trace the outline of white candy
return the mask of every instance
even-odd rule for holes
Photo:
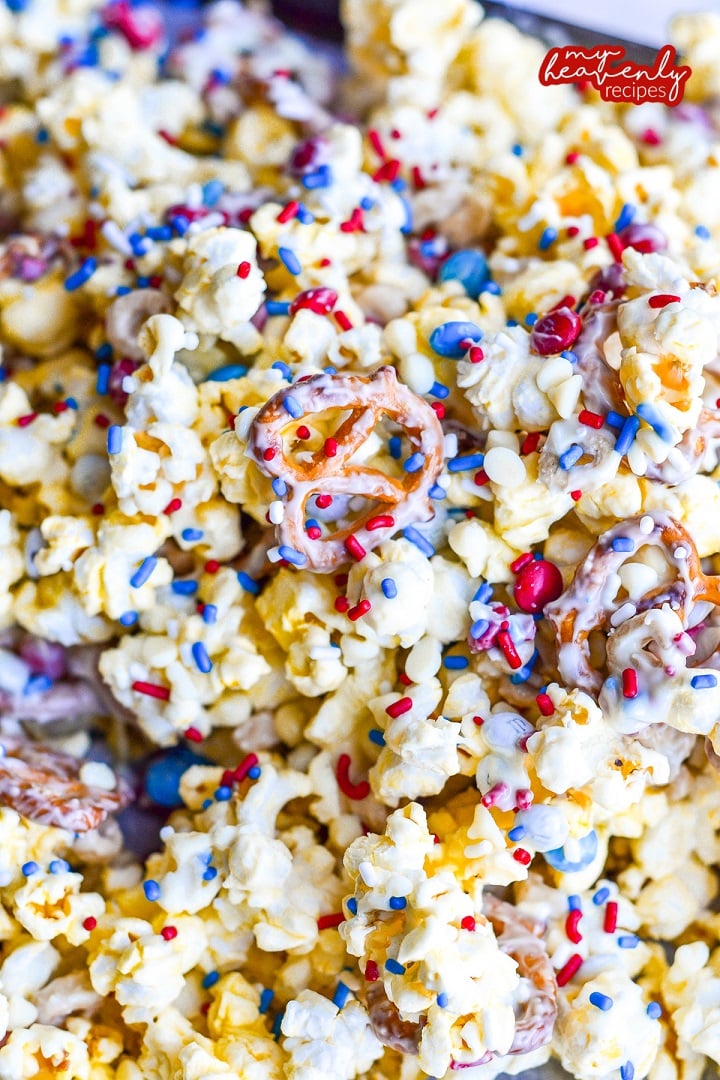
[[[504,447],[495,447],[486,453],[483,466],[484,470],[491,481],[501,486],[511,489],[519,488],[526,480],[526,468],[524,463],[516,453]]]

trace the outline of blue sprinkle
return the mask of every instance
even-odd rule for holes
[[[185,596],[194,595],[198,590],[198,582],[191,579],[187,579],[185,580],[177,580],[172,582],[171,587],[172,591],[176,594]]]
[[[474,640],[483,636],[489,628],[489,622],[484,619],[478,619],[472,624],[470,633]]]
[[[634,220],[636,213],[636,208],[633,204],[625,203],[622,207],[620,213],[613,226],[613,230],[615,233],[619,232],[627,226]]]
[[[634,1066],[629,1060],[620,1067],[620,1080],[634,1080],[635,1071]]]
[[[282,478],[276,477],[272,482],[272,490],[278,498],[284,497],[287,493],[287,484]]]
[[[488,287],[489,272],[486,259],[482,251],[474,249],[462,249],[452,254],[442,264],[438,273],[438,281],[443,282],[453,280],[459,280],[469,297],[476,299],[484,287]]]
[[[521,684],[527,681],[530,677],[539,654],[536,648],[528,662],[510,676],[510,680],[513,685]],[[538,617],[542,618],[542,614]]]
[[[430,389],[429,393],[433,396],[439,399],[444,399],[448,397],[450,392],[449,387],[444,384],[435,381]]]
[[[65,405],[70,409],[77,411],[79,407],[77,401],[78,400],[71,396],[64,399],[65,401]]]
[[[297,220],[302,224],[305,225],[315,222],[315,215],[306,207],[300,203],[296,215]]]
[[[214,797],[217,802],[229,801],[232,797],[232,791],[231,787],[225,785],[221,785],[214,791]]]
[[[122,427],[118,425],[112,425],[108,428],[107,443],[107,453],[113,455],[119,453],[122,447],[122,442],[123,438],[122,433]]]
[[[412,473],[420,471],[424,465],[425,457],[421,452],[416,452],[409,457],[404,463],[404,470],[409,473]]]
[[[637,947],[639,943],[639,937],[636,935],[620,935],[617,939],[617,943],[620,948],[627,949],[633,949]]]
[[[350,897],[346,902],[346,906],[350,912],[353,916],[357,914],[358,909],[358,905],[357,901],[354,897]]]
[[[640,403],[637,407],[636,411],[638,416],[647,423],[648,423],[654,432],[665,442],[673,442],[674,435],[671,427],[662,417],[659,411],[655,406],[645,403]]]
[[[592,992],[589,996],[589,1003],[602,1011],[609,1011],[613,1005],[613,998],[599,992]]]
[[[202,195],[205,206],[212,207],[216,205],[225,190],[225,186],[221,180],[214,179],[206,182],[202,186]]]
[[[204,871],[202,876],[203,880],[208,881],[212,881],[217,877],[218,873],[217,869],[212,866],[208,866],[206,870]],[[207,800],[208,805],[212,805],[212,800]]]
[[[447,1007],[449,999],[447,993],[441,991],[437,996],[437,1006],[443,1009]]]
[[[168,241],[172,239],[172,228],[168,225],[162,225],[160,226],[153,226],[146,228],[146,236],[155,241]]]
[[[571,894],[573,895],[568,896],[568,909],[571,911],[578,910],[582,910],[582,901],[580,896],[576,894]]]
[[[605,422],[609,426],[615,428],[622,428],[626,418],[620,414],[612,410],[607,413]]]
[[[133,253],[136,257],[140,257],[147,253],[152,247],[152,241],[148,238],[142,236],[138,233],[132,233],[128,238]]]
[[[133,290],[129,286],[121,285],[116,288],[115,293],[116,296],[122,296],[130,294]]]
[[[184,236],[190,225],[188,219],[181,215],[174,215],[168,220],[173,230],[180,236]]]
[[[509,327],[515,327],[519,325],[518,321],[514,319],[508,319],[506,322],[506,326]]]
[[[91,256],[83,260],[79,268],[64,281],[64,286],[67,291],[74,291],[87,282],[94,273],[97,268],[97,262],[95,258]]]
[[[201,540],[204,534],[203,530],[192,528],[186,528],[182,530],[181,535],[182,540],[188,542],[195,542]]]
[[[320,188],[328,188],[333,182],[333,176],[332,171],[329,165],[320,165],[316,171],[306,174],[302,179],[303,186],[308,190],[312,190]]]
[[[483,582],[476,591],[472,599],[473,602],[488,603],[491,599],[493,595],[493,587],[487,582]]]
[[[517,143],[512,146],[511,151],[513,155],[520,157],[523,153],[523,145]]]
[[[525,323],[528,327],[532,327],[538,320],[538,314],[533,312],[528,314],[525,318]]]
[[[659,1003],[655,1001],[648,1002],[646,1009],[646,1014],[652,1019],[659,1019],[662,1013],[662,1008]]]
[[[45,144],[49,141],[50,137],[48,130],[44,127],[40,127],[37,131],[35,137],[35,141],[39,144]]]
[[[289,248],[282,246],[278,248],[278,256],[288,271],[293,275],[299,275],[302,271],[302,266],[295,252]]]
[[[619,553],[631,552],[634,551],[635,545],[633,540],[628,537],[617,537],[612,542],[611,546],[613,551]]]
[[[253,595],[258,595],[261,590],[260,584],[251,577],[245,571],[239,571],[237,574],[237,579],[243,590],[252,594]]]
[[[297,419],[303,416],[303,410],[296,398],[289,394],[283,399],[283,405],[286,411],[293,419]]]
[[[288,381],[292,381],[292,373],[290,367],[285,363],[281,361],[276,361],[271,365],[272,369],[278,370]]]
[[[247,775],[249,779],[255,780],[259,778],[262,771],[260,766],[256,765],[249,769]]]
[[[197,642],[193,644],[191,651],[193,658],[198,669],[201,673],[206,674],[210,672],[213,668],[213,664],[207,652],[206,647],[203,642]]]
[[[322,369],[325,373],[333,375],[337,373],[337,368],[331,365],[326,366]]]
[[[577,355],[574,351],[570,350],[565,350],[560,353],[560,356],[566,359],[573,364],[577,362]]]
[[[265,305],[268,316],[288,315],[290,310],[290,302],[266,300]]]
[[[307,561],[305,554],[287,545],[282,545],[278,548],[278,552],[281,558],[293,565],[300,567],[305,565]]]
[[[432,557],[435,553],[435,549],[431,543],[416,529],[412,526],[409,526],[403,530],[403,535],[406,539],[417,547],[419,551],[428,558]]]
[[[691,680],[691,688],[696,689],[713,688],[717,686],[717,679],[715,675],[711,674],[695,675]]]
[[[18,13],[24,11],[28,4],[29,0],[5,0],[8,10],[14,13]]]
[[[217,609],[216,605],[210,604],[205,604],[202,614],[202,619],[206,625],[214,625],[217,621]]]
[[[215,970],[208,973],[202,980],[202,986],[204,989],[208,989],[215,985],[219,980],[220,976],[219,972]]]
[[[702,225],[698,225],[695,229],[695,233],[700,239],[707,240],[710,238],[710,230],[706,226]]]
[[[339,981],[332,1000],[334,1005],[340,1010],[343,1008],[351,992],[348,986],[341,981]]]
[[[111,369],[110,365],[103,364],[98,368],[96,384],[96,391],[98,395],[104,395],[108,393]]]
[[[274,990],[266,988],[262,990],[260,997],[259,1008],[259,1014],[264,1015],[267,1011],[274,997]]]
[[[284,1016],[284,1012],[279,1012],[276,1016],[274,1021],[272,1025],[272,1033],[276,1041],[280,1038],[281,1030],[282,1021]]]
[[[207,759],[196,754],[184,746],[178,746],[165,752],[150,763],[145,774],[145,791],[150,800],[159,806],[170,807],[178,806],[182,802],[179,791],[181,776],[193,765],[208,765]]]
[[[620,455],[625,455],[631,447],[635,439],[637,433],[641,425],[640,419],[634,415],[626,419],[623,424],[615,444],[615,449]]]
[[[409,234],[413,228],[413,220],[411,204],[408,199],[401,195],[400,197],[405,211],[405,221],[399,231],[403,234]],[[398,192],[402,191],[406,186],[406,182],[400,178],[396,181],[391,182],[391,187]],[[404,188],[397,188],[399,179]]]
[[[606,887],[602,887],[601,889],[597,890],[592,899],[594,906],[601,906],[610,898],[610,890]]]
[[[209,798],[206,798],[201,805],[201,809],[204,810],[208,809],[209,807],[213,805],[213,800]]]
[[[147,900],[151,902],[157,901],[161,892],[158,882],[152,879],[148,879],[143,884],[143,890]]]
[[[130,585],[134,588],[141,588],[149,579],[157,565],[158,559],[154,556],[150,556],[145,558],[130,579]]]
[[[21,868],[21,872],[25,877],[29,877],[33,875],[39,871],[39,867],[37,863],[31,860],[24,863]]]
[[[502,294],[502,289],[500,285],[496,282],[492,281],[488,281],[486,285],[483,288],[483,292],[484,291],[497,296]]]
[[[215,370],[206,377],[205,381],[216,382],[224,382],[244,377],[249,369],[245,366],[240,364],[226,365]]]
[[[467,341],[476,342],[483,338],[483,332],[476,324],[466,321],[451,321],[441,325],[431,332],[429,343],[434,352],[441,356],[455,359],[463,357],[468,348],[462,344]]]
[[[368,211],[374,208],[376,204],[375,200],[368,196],[364,196],[364,197],[360,199],[359,205],[364,211]]]
[[[71,871],[70,865],[65,859],[53,859],[49,865],[49,869],[50,873],[54,874]]]
[[[402,451],[402,441],[400,436],[391,436],[388,440],[388,450],[392,458],[396,460],[400,458]]]
[[[538,242],[538,246],[539,250],[547,250],[556,240],[559,232],[553,227],[549,226],[544,229]]]
[[[446,498],[446,491],[438,484],[433,484],[428,492],[430,498],[436,501],[440,501]]]
[[[401,192],[407,189],[407,182],[402,178],[396,178],[390,185],[392,189],[397,192]]]
[[[524,825],[518,825],[508,831],[508,838],[513,842],[521,840],[525,835],[527,831]]]
[[[371,729],[368,734],[370,741],[377,745],[381,747],[385,745],[385,738],[383,732],[379,729]]]
[[[46,675],[37,674],[30,676],[23,690],[23,695],[26,696],[43,693],[50,689],[54,685],[52,680]]]
[[[391,896],[389,899],[389,907],[393,910],[402,910],[407,907],[407,899],[403,896]]]
[[[450,656],[446,656],[443,661],[444,667],[448,670],[461,670],[467,668],[469,665],[469,659],[463,656],[454,655]]]
[[[306,520],[304,528],[307,530],[313,528],[315,529],[320,528],[319,522],[315,519],[311,518]]]
[[[384,578],[381,582],[381,588],[384,595],[387,599],[394,599],[397,595],[398,592],[396,582],[391,578]]]
[[[392,958],[388,958],[385,962],[385,969],[392,974],[399,975],[403,975],[406,970],[405,966],[400,963],[396,960]]]
[[[570,446],[564,453],[560,455],[558,462],[561,469],[567,471],[571,469],[580,459],[584,453],[583,447],[576,443]]]
[[[124,626],[131,626],[138,622],[138,613],[135,611],[127,611],[120,616],[118,621]]]
[[[447,468],[450,473],[455,473],[465,471],[471,471],[477,469],[482,468],[484,461],[484,453],[476,453],[455,458],[447,462]]]

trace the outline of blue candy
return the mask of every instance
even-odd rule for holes
[[[150,800],[159,806],[174,807],[181,804],[179,788],[181,778],[185,771],[193,765],[208,765],[212,763],[206,758],[196,754],[185,746],[178,746],[164,753],[162,757],[156,758],[147,768],[145,778],[145,790]]]
[[[462,357],[468,349],[462,343],[468,340],[477,341],[482,338],[483,332],[475,323],[463,321],[453,321],[442,324],[431,333],[429,341],[431,348],[440,356],[457,359]]]
[[[592,830],[578,841],[579,857],[574,861],[565,854],[565,847],[554,849],[544,853],[545,860],[552,868],[562,873],[574,873],[587,867],[596,857],[598,850],[598,839],[596,831]]]
[[[207,376],[205,381],[222,382],[244,377],[247,373],[247,367],[239,364],[233,364],[221,367],[212,372]]]
[[[438,278],[441,282],[456,280],[460,281],[468,295],[474,299],[479,295],[489,278],[489,271],[485,257],[482,251],[474,249],[462,249],[452,254],[439,268]]]

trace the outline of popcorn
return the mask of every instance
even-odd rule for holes
[[[350,1080],[368,1070],[383,1053],[383,1048],[372,1032],[367,1014],[359,1002],[351,1001],[341,1010],[315,992],[306,989],[296,1000],[288,1002],[280,1027],[284,1037],[283,1045],[290,1057],[284,1071],[289,1080],[318,1080],[329,1075]]]

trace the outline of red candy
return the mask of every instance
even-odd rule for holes
[[[291,315],[302,309],[308,309],[320,315],[330,314],[338,300],[337,294],[333,289],[326,287],[315,287],[302,292],[291,302],[289,311]]]
[[[513,591],[515,601],[520,609],[527,613],[535,614],[541,612],[545,605],[557,599],[563,591],[563,581],[561,573],[555,564],[543,559],[539,559],[526,564],[518,572]]]
[[[531,332],[531,345],[534,351],[543,356],[549,356],[570,348],[577,339],[581,331],[582,324],[579,314],[567,307],[559,307],[536,321]]]

